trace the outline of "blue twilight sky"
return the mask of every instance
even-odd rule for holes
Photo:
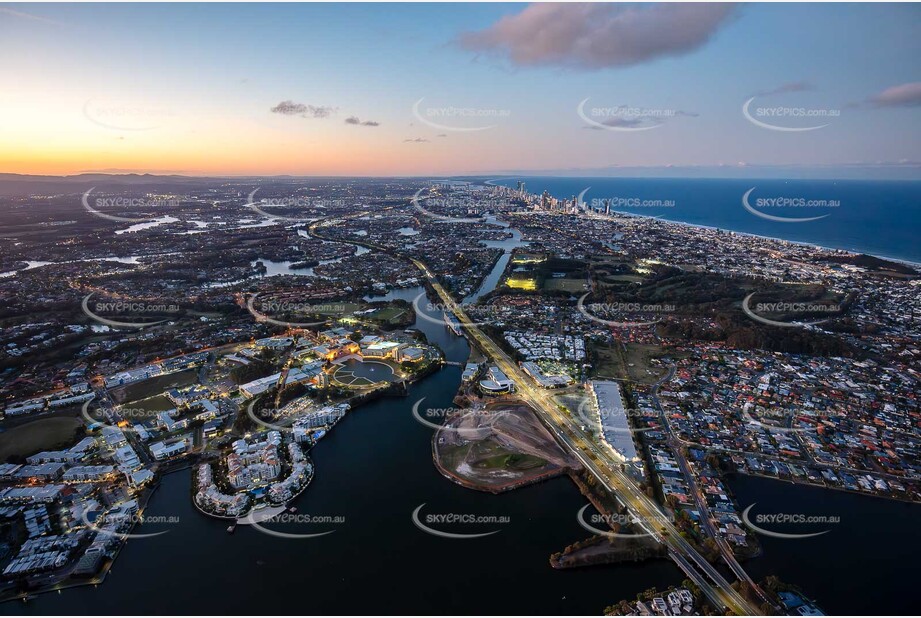
[[[647,175],[759,175],[921,178],[921,6],[878,4],[620,5],[435,4],[22,4],[0,3],[0,133],[0,172],[59,174],[101,170],[225,174],[407,175],[524,172]]]

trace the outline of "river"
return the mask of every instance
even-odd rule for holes
[[[129,540],[104,584],[37,596],[27,603],[4,603],[4,613],[47,614],[513,614],[600,614],[604,607],[648,589],[681,583],[685,576],[669,561],[558,571],[549,567],[548,555],[588,535],[576,522],[576,513],[586,502],[568,478],[560,478],[498,496],[464,489],[440,476],[431,460],[431,430],[412,419],[412,404],[424,397],[424,407],[449,407],[460,382],[460,367],[448,366],[410,388],[410,397],[380,400],[352,411],[309,453],[317,469],[313,482],[295,502],[300,515],[343,517],[341,525],[303,524],[303,532],[334,531],[324,536],[306,539],[285,539],[263,534],[249,526],[239,526],[232,536],[225,531],[226,523],[203,516],[191,504],[191,471],[167,475],[144,513],[148,517],[177,517],[178,524],[150,523],[136,528],[139,533],[169,530],[162,536]],[[757,501],[759,512],[798,512],[842,515],[830,533],[802,541],[761,537],[765,555],[744,564],[757,580],[771,573],[797,585],[831,614],[912,613],[916,605],[910,590],[917,539],[917,506],[748,477],[734,477],[730,482],[742,508]],[[424,513],[492,515],[509,518],[488,538],[450,539],[425,534],[412,523],[411,513],[423,503]],[[469,354],[468,344],[435,320],[417,319],[415,326],[452,361],[464,363]],[[495,287],[509,257],[506,253],[473,296],[480,297]],[[395,290],[374,300],[401,298],[411,302],[424,288]],[[521,235],[505,242],[517,246]]]
[[[758,535],[763,551],[761,557],[742,563],[744,567],[757,582],[769,575],[775,575],[785,582],[799,586],[806,595],[816,600],[820,608],[832,615],[911,615],[917,613],[918,603],[912,591],[916,572],[910,565],[914,563],[921,538],[917,525],[921,511],[921,506],[834,490],[798,485],[773,479],[736,475],[729,478],[728,483],[742,510],[755,503],[750,518],[757,514],[781,514],[838,517],[841,522],[824,524],[755,524],[775,532],[804,534],[828,531],[820,536],[794,539]]]
[[[588,535],[576,522],[576,513],[586,502],[569,478],[559,478],[499,496],[465,489],[443,478],[433,465],[431,455],[432,430],[412,419],[412,403],[424,396],[426,407],[448,407],[460,381],[460,367],[449,366],[411,387],[410,397],[379,400],[349,413],[310,453],[317,469],[313,482],[295,502],[300,514],[344,517],[344,524],[332,526],[334,533],[311,539],[278,539],[241,524],[232,536],[225,531],[226,523],[200,515],[191,504],[191,471],[167,475],[148,506],[145,517],[178,517],[178,524],[155,523],[140,525],[135,532],[169,531],[161,536],[128,540],[106,581],[101,586],[76,588],[2,606],[7,613],[76,614],[162,613],[169,614],[446,614],[600,614],[604,607],[652,586],[678,584],[685,576],[668,560],[561,572],[549,567],[549,555]],[[424,503],[424,513],[492,515],[509,518],[492,537],[476,539],[447,539],[423,533],[412,522],[411,513]],[[465,341],[434,321],[418,319],[415,325],[453,361],[464,362],[470,351]],[[422,288],[393,291],[392,296],[412,300]],[[330,526],[304,524],[308,529],[324,530]]]
[[[520,231],[510,227],[508,223],[491,217],[487,217],[487,222],[505,229],[511,234],[510,238],[499,240],[491,240],[481,241],[485,247],[502,249],[503,253],[494,266],[484,279],[477,290],[463,299],[463,303],[472,303],[494,290],[499,283],[513,251],[517,248],[528,245],[522,239]]]

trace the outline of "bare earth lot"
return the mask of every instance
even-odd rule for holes
[[[663,355],[664,351],[662,347],[657,345],[634,343],[625,343],[625,350],[618,347],[596,347],[597,356],[596,373],[597,377],[625,380],[647,384],[653,384],[666,375],[667,370],[662,364],[652,365],[651,360]]]
[[[497,493],[563,473],[566,469],[577,468],[578,464],[562,451],[528,406],[520,404],[494,404],[483,410],[472,410],[449,419],[433,437],[433,455],[436,465],[442,473],[464,486]]]

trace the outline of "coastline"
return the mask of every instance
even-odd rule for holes
[[[868,255],[876,258],[901,264],[915,268],[921,269],[921,262],[917,262],[903,258],[899,258],[870,253],[858,249],[829,247],[806,241],[799,241],[778,237],[769,236],[708,225],[690,223],[668,219],[661,215],[656,216],[639,214],[622,211],[611,211],[620,215],[652,219],[669,223],[674,225],[685,226],[715,231],[730,232],[738,235],[777,242],[787,243],[832,252],[844,252],[856,255]]]
[[[868,255],[880,259],[902,264],[917,269],[921,269],[921,262],[899,257],[888,256],[875,253],[871,253],[851,247],[830,247],[806,241],[799,241],[736,230],[726,227],[720,227],[711,225],[699,224],[665,218],[664,215],[652,215],[640,214],[624,211],[615,211],[610,212],[623,216],[628,216],[649,219],[655,219],[672,224],[716,231],[723,231],[755,238],[777,242],[783,242],[828,251],[841,251],[857,255]],[[489,186],[500,186],[506,188],[512,188],[497,182],[507,179],[492,179],[482,183]],[[604,215],[596,214],[594,215],[603,218],[616,218]],[[529,192],[529,196],[538,197]],[[567,179],[572,177],[559,177]]]

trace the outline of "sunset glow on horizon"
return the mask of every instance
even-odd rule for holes
[[[789,167],[846,171],[858,165],[904,172],[915,178],[921,160],[918,117],[921,88],[914,66],[921,44],[913,34],[919,13],[917,6],[711,5],[636,7],[601,5],[277,5],[0,5],[0,48],[10,60],[0,70],[8,87],[1,96],[0,172],[25,174],[172,173],[195,175],[446,175],[499,173],[524,170],[579,174],[624,169]],[[801,134],[768,131],[747,120],[741,109],[750,97],[765,105],[837,111],[806,143]],[[624,109],[639,110],[643,116],[585,117]],[[771,33],[784,31],[787,43],[777,48]]]

